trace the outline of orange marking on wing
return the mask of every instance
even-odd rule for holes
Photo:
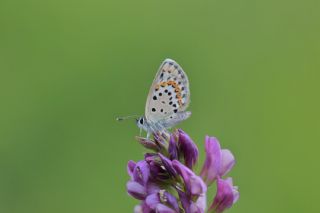
[[[167,84],[167,82],[161,82],[160,85],[161,87],[165,87]]]

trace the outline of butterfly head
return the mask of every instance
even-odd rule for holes
[[[146,124],[145,117],[143,116],[139,117],[141,118],[136,119],[136,123],[139,128],[141,129],[145,129]]]

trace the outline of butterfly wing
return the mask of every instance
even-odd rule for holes
[[[145,114],[146,119],[151,123],[162,123],[166,127],[170,126],[170,124],[174,125],[180,121],[185,119],[190,116],[190,112],[186,118],[187,114],[183,115],[190,102],[189,80],[187,76],[181,67],[178,63],[171,59],[165,59],[161,65],[158,71],[150,89],[146,103]]]

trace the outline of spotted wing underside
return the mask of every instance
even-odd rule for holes
[[[145,112],[145,116],[148,121],[154,123],[161,121],[164,123],[170,123],[170,121],[178,123],[179,120],[183,113],[189,105],[190,101],[189,81],[187,76],[181,67],[178,63],[171,59],[166,59],[160,66],[149,92],[146,104]]]

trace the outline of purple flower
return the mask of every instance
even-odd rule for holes
[[[204,213],[206,208],[206,193],[203,194],[199,196],[195,202],[194,203],[192,196],[191,198],[184,192],[180,190],[178,190],[179,197],[183,208],[185,211],[185,213]]]
[[[174,211],[174,210],[170,208],[165,205],[159,203],[159,205],[158,203],[155,209],[157,213],[176,213],[180,211]]]
[[[147,194],[147,192],[145,186],[144,186],[139,183],[135,181],[128,181],[127,184],[127,190],[130,195],[135,198],[139,200],[144,200],[146,198]]]
[[[135,198],[139,200],[141,200],[145,199],[147,195],[154,192],[159,190],[159,188],[156,184],[149,180],[150,178],[150,167],[148,163],[144,160],[136,163],[132,161],[129,161],[127,166],[128,174],[130,175],[131,179],[131,180],[127,182],[127,190],[130,195]]]
[[[144,160],[142,161],[137,162],[133,170],[133,180],[141,184],[142,185],[146,185],[148,181],[150,174],[150,169],[148,163]],[[129,160],[129,163],[132,164]],[[128,166],[129,168],[129,165]]]
[[[143,200],[149,195],[159,191],[160,189],[158,185],[154,182],[149,181],[146,185],[143,185],[138,182],[131,180],[132,181],[128,181],[126,186],[128,194],[135,198],[139,200]]]
[[[148,205],[147,205],[145,201],[143,201],[138,205],[136,205],[134,209],[134,213],[152,213],[152,209],[150,209]]]
[[[178,135],[174,133],[173,132],[170,136],[168,151],[169,152],[169,156],[171,160],[178,159],[178,151],[177,142],[176,142],[178,138]]]
[[[167,149],[166,136],[165,134],[155,133],[153,134],[154,138],[154,141],[157,146],[158,146],[159,150],[159,152]]]
[[[159,152],[160,148],[156,142],[146,138],[138,137],[137,135],[136,139],[140,144],[146,148],[157,152],[158,150]]]
[[[171,175],[172,178],[175,178],[177,175],[177,173],[175,169],[173,168],[172,161],[167,158],[161,154],[160,153],[158,154],[161,160],[164,167],[169,175]]]
[[[207,199],[206,194],[205,192],[204,194],[200,195],[197,200],[195,204],[193,205],[196,206],[199,212],[205,212],[206,206],[207,206],[206,203],[206,197]]]
[[[213,212],[220,213],[229,208],[239,199],[239,194],[237,186],[233,186],[232,179],[233,178],[228,178],[225,180],[218,178],[217,181],[217,192],[213,202],[208,211],[209,213]]]
[[[165,205],[168,207],[166,208],[161,208],[164,209],[171,209],[171,211],[175,212],[179,212],[179,205],[177,199],[171,194],[164,190],[160,190],[156,193],[154,193],[148,196],[145,201],[147,205],[148,205],[150,209],[154,210],[158,207],[159,209],[159,204]]]
[[[185,161],[185,165],[191,169],[196,164],[198,157],[198,148],[189,136],[189,135],[184,132],[184,131],[180,129],[178,130],[179,138],[178,143],[179,151],[183,156]]]
[[[201,171],[201,176],[196,175],[192,169],[196,163],[198,158],[198,148],[187,134],[180,129],[169,135],[164,132],[153,133],[154,139],[136,138],[145,147],[154,151],[145,154],[144,160],[136,162],[130,160],[127,165],[127,170],[131,179],[127,182],[127,190],[129,195],[141,201],[134,209],[134,213],[177,213],[182,211],[186,213],[202,213],[206,212],[213,213],[220,213],[229,208],[239,199],[239,193],[236,187],[232,185],[232,178],[222,179],[232,168],[235,162],[234,157],[230,151],[226,149],[221,149],[219,142],[216,138],[207,136],[205,142],[206,159]],[[215,181],[217,181],[217,193],[209,209],[207,211],[206,198],[207,187]]]
[[[184,165],[178,161],[177,160],[173,160],[172,163],[173,166],[178,173],[182,178],[185,184],[187,194],[193,196],[199,196],[204,193],[206,192],[207,188],[205,184],[201,178],[195,174],[194,173],[194,172]]]
[[[221,152],[222,156],[221,157],[221,162],[220,173],[219,171],[220,176],[224,176],[225,175],[231,170],[235,163],[235,160],[233,155],[230,150],[226,149],[222,149]]]
[[[136,205],[134,208],[134,213],[143,213],[143,210],[141,205]]]
[[[149,155],[151,154],[146,154],[145,159],[148,164],[149,164],[150,170],[150,175],[153,180],[156,180],[161,182],[165,181],[165,182],[169,180],[171,178],[171,174],[168,166],[170,165],[170,162],[169,162],[165,161],[164,156],[160,157],[161,154],[159,153],[160,154]],[[171,161],[170,160],[166,158],[169,161]]]
[[[136,165],[136,163],[134,161],[130,160],[127,165],[127,171],[130,177],[133,178],[133,172]]]
[[[201,176],[208,186],[219,177],[221,177],[228,173],[232,168],[235,162],[234,157],[230,151],[225,149],[221,150],[219,142],[216,138],[212,137],[206,136],[205,143],[206,158],[200,174]]]

